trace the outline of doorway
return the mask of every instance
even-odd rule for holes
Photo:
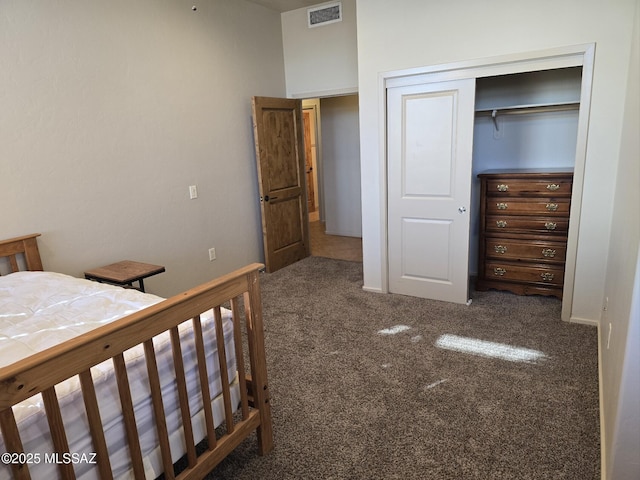
[[[360,185],[359,127],[358,118],[359,110],[357,94],[303,100],[303,118],[309,122],[309,126],[305,128],[305,149],[307,153],[307,169],[308,195],[313,195],[313,201],[309,197],[309,225],[312,255],[362,262],[362,243]]]

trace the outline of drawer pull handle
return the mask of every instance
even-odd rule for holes
[[[497,267],[495,268],[494,269],[494,275],[497,276],[504,276],[506,272],[506,269]]]
[[[548,230],[555,230],[557,226],[557,224],[553,222],[546,222],[545,224],[545,228]]]
[[[507,252],[507,247],[502,245],[495,245],[494,248],[495,252],[501,254],[503,254]]]
[[[500,220],[496,221],[496,226],[499,228],[505,228],[507,226],[507,222],[503,220]]]
[[[543,281],[545,281],[550,282],[548,281],[553,281],[554,278],[554,274],[552,273],[545,272],[540,275]]]
[[[558,210],[558,204],[556,203],[547,203],[546,205],[546,209],[549,211],[554,211],[554,212]]]
[[[497,186],[497,190],[501,192],[506,192],[509,190],[509,186],[505,184],[498,184]]]
[[[554,258],[556,254],[556,250],[555,249],[545,248],[547,249],[542,249],[542,255],[545,257],[550,258]]]
[[[556,191],[561,188],[559,184],[549,184],[545,187],[550,191]]]
[[[497,203],[496,205],[498,210],[506,210],[508,208],[508,204],[506,203]]]

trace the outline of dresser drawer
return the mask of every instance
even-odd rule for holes
[[[549,262],[564,263],[566,256],[566,243],[560,242],[541,242],[529,240],[523,240],[499,238],[486,238],[485,257],[493,259],[535,261],[542,261]]]
[[[557,235],[567,235],[569,219],[565,218],[522,216],[494,215],[487,215],[485,228],[487,232],[518,233],[548,234]]]
[[[533,215],[542,216],[540,215],[564,216],[568,217],[570,210],[570,200],[565,198],[560,199],[554,198],[512,198],[488,197],[486,204],[486,213],[490,215]]]
[[[523,195],[540,196],[555,196],[570,197],[572,188],[572,177],[561,177],[555,178],[551,177],[545,178],[528,179],[518,178],[510,178],[505,176],[501,178],[492,178],[487,180],[487,196],[519,196]]]
[[[561,266],[546,266],[519,264],[514,264],[506,262],[501,262],[487,261],[484,274],[485,278],[498,280],[530,283],[534,283],[551,286],[563,286],[564,268]]]

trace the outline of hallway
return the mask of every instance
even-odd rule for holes
[[[325,224],[319,221],[312,221],[309,223],[310,227],[311,255],[358,262],[362,262],[362,238],[353,237],[330,235],[325,234]]]

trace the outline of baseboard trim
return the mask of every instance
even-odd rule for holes
[[[591,319],[571,316],[569,320],[570,323],[576,323],[594,326],[599,328],[600,322],[597,320]]]
[[[365,291],[369,292],[382,294],[387,293],[380,288],[375,288],[364,286],[361,288]]]

